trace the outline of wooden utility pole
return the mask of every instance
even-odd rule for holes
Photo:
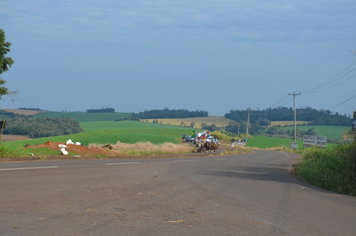
[[[294,90],[293,94],[288,93],[290,94],[288,95],[293,95],[294,105],[294,142],[296,142],[296,96],[299,95],[300,95],[300,93],[298,94],[296,94]]]
[[[249,119],[251,110],[247,110],[248,112],[247,126],[246,129],[246,144],[247,142],[248,131],[249,125]]]
[[[352,130],[354,133],[354,142],[356,142],[356,111],[354,111],[353,118]]]

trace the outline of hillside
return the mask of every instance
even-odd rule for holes
[[[1,110],[8,112],[10,112],[15,114],[22,115],[31,116],[39,114],[44,113],[44,111],[33,110],[29,110],[13,109],[0,109]]]
[[[36,118],[46,117],[57,118],[61,118],[62,116],[70,118],[80,122],[102,121],[114,121],[118,118],[124,116],[129,116],[132,114],[130,113],[121,113],[117,112],[109,113],[96,113],[76,112],[43,112],[45,113],[38,114],[33,117]]]
[[[140,121],[151,123],[155,120],[160,124],[160,123],[168,125],[173,125],[178,126],[182,125],[182,121],[184,123],[183,126],[190,126],[191,123],[194,122],[194,128],[201,128],[201,124],[204,123],[208,126],[214,124],[218,127],[225,127],[229,125],[229,123],[236,123],[236,122],[230,119],[224,117],[216,116],[209,116],[207,117],[186,118],[182,118],[162,119],[143,119]]]

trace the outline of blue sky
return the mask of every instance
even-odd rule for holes
[[[0,28],[4,29],[7,41],[12,43],[9,55],[16,61],[10,70],[2,75],[8,89],[20,91],[13,104],[8,96],[0,104],[0,108],[37,108],[54,111],[84,111],[91,108],[111,107],[120,112],[135,112],[166,108],[173,109],[206,110],[211,115],[221,116],[233,109],[262,109],[279,106],[293,107],[293,98],[289,93],[301,93],[296,99],[297,107],[311,107],[317,109],[330,109],[334,112],[351,115],[355,108],[356,97],[346,100],[356,95],[356,64],[356,55],[350,51],[356,49],[356,0],[275,1],[194,0],[172,1],[164,0],[136,1],[108,0],[98,1],[84,0],[38,1],[13,0],[1,3],[0,12]],[[315,90],[304,92],[316,86]],[[324,82],[327,86],[319,88]]]

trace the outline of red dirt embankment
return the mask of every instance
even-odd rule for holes
[[[100,155],[100,154],[104,155],[108,155],[108,151],[99,148],[91,147],[86,147],[81,145],[69,144],[67,145],[66,143],[58,142],[53,142],[49,141],[44,144],[32,145],[28,145],[24,148],[47,148],[60,151],[61,147],[59,147],[60,144],[68,146],[65,149],[66,151],[70,153],[74,153],[77,155],[85,156],[89,156]]]

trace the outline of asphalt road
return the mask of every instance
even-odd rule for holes
[[[42,161],[7,163],[0,163],[0,235],[114,235],[245,235],[356,235],[356,198],[327,191],[308,185],[296,179],[289,173],[288,168],[299,159],[297,155],[285,152],[265,151],[257,151],[253,153],[230,156],[211,156],[205,157],[197,156],[182,158],[166,158],[123,160],[96,160]]]

